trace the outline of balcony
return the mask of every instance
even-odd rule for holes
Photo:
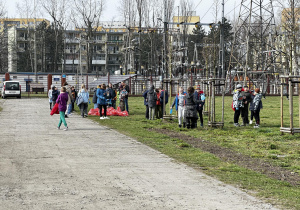
[[[107,40],[107,44],[123,44],[123,40]]]
[[[111,60],[107,62],[109,63],[107,64],[112,65],[121,65],[121,62],[116,60]]]

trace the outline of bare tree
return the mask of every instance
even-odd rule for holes
[[[8,61],[7,54],[8,56],[7,47],[7,38],[6,40],[4,31],[1,31],[0,34],[0,72],[5,72],[7,69],[7,59]],[[3,18],[5,16],[6,12],[5,7],[6,9],[6,7],[5,3],[1,0],[0,1],[0,18]]]
[[[1,0],[0,1],[0,18],[4,17],[6,13],[6,9],[5,11],[6,6],[4,2]]]
[[[104,6],[104,0],[88,0],[84,1],[80,0],[73,0],[74,4],[74,7],[72,12],[74,16],[73,17],[74,23],[75,21],[75,26],[84,32],[84,35],[80,38],[82,43],[83,43],[83,39],[86,43],[86,54],[87,68],[86,72],[90,72],[92,69],[93,45],[93,41],[95,33],[98,29],[99,31],[100,20]]]
[[[65,54],[63,49],[65,49],[61,47],[62,43],[64,47],[63,31],[67,28],[67,27],[69,23],[67,20],[67,16],[69,11],[68,2],[69,1],[63,0],[49,0],[45,1],[41,1],[41,4],[43,8],[53,20],[52,24],[52,28],[54,31],[55,39],[54,58],[53,67],[54,73],[58,68],[58,64],[61,62],[62,58]],[[62,74],[64,71],[65,63],[62,67]]]
[[[300,30],[298,22],[298,20],[300,16],[300,2],[299,0],[295,0],[281,1],[277,0],[279,1],[276,1],[281,12],[281,18],[282,40],[283,38],[285,45],[284,43],[283,49],[280,49],[284,52],[285,56],[285,60],[288,61],[289,72],[295,75],[300,73],[299,72],[298,68],[299,66],[299,52],[297,49],[300,45],[299,40],[298,42],[300,35]]]

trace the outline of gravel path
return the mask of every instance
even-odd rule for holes
[[[58,115],[50,117],[47,99],[10,99],[2,101],[3,110],[0,115],[0,209],[16,210],[23,209],[37,210],[46,209],[52,210],[61,209],[126,209],[130,210],[137,209],[206,209],[212,210],[221,209],[258,209],[275,209],[272,205],[264,203],[242,191],[212,178],[183,164],[178,163],[172,159],[140,143],[133,139],[98,124],[87,118],[82,118],[78,115],[74,115],[67,119],[69,131],[57,130],[56,127],[59,120]]]

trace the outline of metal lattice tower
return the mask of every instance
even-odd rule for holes
[[[274,12],[272,2],[272,0],[242,0],[241,3],[238,20],[234,30],[234,41],[232,47],[228,71],[227,77],[228,79],[229,74],[236,76],[243,76],[243,81],[245,85],[247,82],[246,78],[256,86],[263,85],[263,93],[267,92],[265,82],[266,74],[276,72],[276,58],[279,53],[277,51],[275,47],[275,39],[277,35],[275,25]]]

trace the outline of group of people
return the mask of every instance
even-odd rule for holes
[[[118,90],[113,88],[113,87],[112,83],[109,83],[107,87],[105,83],[96,87],[98,88],[94,91],[93,101],[94,105],[94,108],[99,108],[100,119],[109,119],[107,116],[107,107],[112,107],[116,110],[116,106],[117,98],[119,98],[119,105],[122,111],[126,110],[129,114],[128,99],[128,95],[130,91],[129,86],[123,81],[119,87]],[[102,115],[102,111],[103,109],[103,113]]]
[[[259,128],[260,126],[260,110],[263,108],[261,98],[262,100],[262,95],[259,88],[257,88],[253,91],[250,91],[248,86],[246,84],[243,88],[242,85],[238,84],[236,88],[235,92],[233,96],[233,100],[232,107],[235,111],[234,116],[234,126],[238,127],[240,126],[239,122],[239,118],[241,115],[243,123],[242,122],[241,126],[246,126],[253,123],[253,118],[255,119],[255,123],[254,128]],[[249,121],[249,113],[248,109],[249,110],[251,111],[250,122]]]
[[[201,127],[203,127],[203,109],[205,102],[205,96],[202,90],[201,92],[199,85],[196,90],[192,87],[188,88],[187,92],[184,91],[183,87],[179,87],[179,91],[170,107],[171,111],[175,105],[175,107],[178,115],[178,119],[179,127],[196,128],[197,126],[198,113],[200,118]],[[144,104],[146,107],[146,119],[153,120],[155,117],[160,120],[165,112],[163,109],[163,101],[165,97],[165,104],[169,103],[168,102],[168,93],[160,88],[155,89],[154,85],[151,85],[149,89],[145,91],[143,95],[144,99]]]
[[[62,122],[65,126],[64,131],[69,130],[65,119],[69,116],[74,109],[74,103],[76,103],[80,110],[82,118],[89,116],[87,111],[88,107],[88,103],[91,103],[89,99],[89,93],[84,84],[81,85],[81,88],[78,93],[76,91],[74,87],[69,85],[66,81],[61,88],[60,93],[57,88],[58,87],[53,86],[48,92],[49,101],[50,105],[50,110],[54,107],[57,102],[58,106],[58,110],[60,115],[60,120],[57,128],[60,129]],[[117,96],[119,93],[120,106],[128,112],[129,112],[128,103],[129,86],[123,81],[119,87],[119,91],[113,88],[112,82],[107,86],[104,84],[97,86],[97,88],[94,92],[93,100],[94,108],[99,108],[100,119],[109,119],[107,116],[107,107],[111,107],[116,108],[116,104]],[[102,115],[102,109],[104,112]]]
[[[146,115],[145,113],[146,119],[153,120],[154,120],[155,116],[158,119],[162,119],[163,117],[163,113],[165,113],[163,102],[165,101],[165,106],[168,102],[168,93],[162,89],[161,88],[157,88],[155,89],[154,85],[151,85],[150,88],[143,93],[144,100],[144,104],[146,107]]]

